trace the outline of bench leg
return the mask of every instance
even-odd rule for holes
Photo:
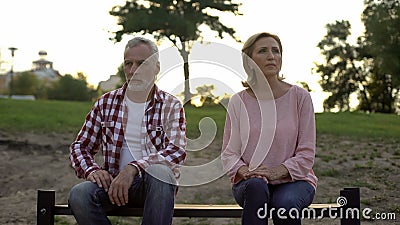
[[[37,209],[37,225],[54,225],[54,215],[53,208],[55,204],[55,191],[49,190],[38,190]]]
[[[341,225],[360,225],[360,215],[361,217],[360,208],[360,189],[358,188],[345,188],[339,192],[341,197],[345,197],[347,201],[347,204],[343,206],[343,214],[341,220]]]

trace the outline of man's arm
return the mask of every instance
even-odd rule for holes
[[[101,130],[101,125],[99,105],[99,99],[95,104],[91,110],[87,115],[84,123],[82,127],[77,136],[76,140],[71,144],[70,149],[70,160],[78,178],[86,178],[93,172],[101,168],[95,163],[94,156],[99,149]]]

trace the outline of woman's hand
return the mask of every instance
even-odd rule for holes
[[[270,181],[284,178],[288,176],[289,174],[288,169],[287,171],[286,167],[281,164],[279,166],[271,168],[267,168],[266,166],[262,165],[261,165],[256,169],[245,174],[246,179],[255,177],[259,178],[263,178],[264,180],[268,180]]]
[[[249,171],[249,168],[246,166],[241,166],[237,172],[237,176],[238,174],[239,178],[246,180],[250,178],[260,178],[262,179],[268,183],[268,181],[266,177],[261,174],[263,174],[265,173],[266,167],[262,165],[257,168],[257,169],[253,171]]]
[[[237,176],[241,179],[245,179],[246,181],[247,177],[246,175],[249,171],[247,166],[242,166],[238,169],[237,174]]]
[[[267,170],[268,170],[266,166],[262,165],[256,168],[256,169],[252,171],[248,171],[245,175],[246,178],[244,179],[255,178],[260,178],[267,182],[268,184]]]

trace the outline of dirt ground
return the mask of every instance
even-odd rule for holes
[[[314,169],[319,179],[318,187],[315,198],[313,203],[322,203],[335,202],[341,188],[346,187],[361,187],[361,209],[368,208],[372,210],[371,215],[397,216],[395,220],[362,220],[362,224],[400,224],[400,140],[385,140],[375,139],[355,140],[345,137],[336,137],[325,135],[319,135],[317,143],[317,155]],[[62,134],[52,133],[43,135],[30,133],[11,134],[0,130],[0,157],[3,161],[0,165],[0,224],[36,224],[36,197],[38,189],[51,189],[56,190],[56,203],[67,203],[67,198],[70,188],[75,184],[79,182],[70,166],[68,155],[68,147],[74,138],[74,134]],[[234,203],[227,177],[223,177],[209,184],[193,187],[181,187],[176,200],[179,203],[202,203],[209,204]],[[174,224],[240,224],[240,219],[218,219],[174,218]],[[339,220],[323,219],[321,220],[305,220],[302,224],[339,224]],[[205,158],[211,158],[220,152],[219,143],[215,143],[210,148],[214,153],[207,153]],[[65,223],[75,224],[72,217],[59,217],[58,221]],[[138,224],[139,219],[121,219],[123,224]],[[202,153],[187,156],[196,162],[196,157],[202,157]]]

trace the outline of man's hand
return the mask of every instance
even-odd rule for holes
[[[97,184],[100,188],[103,187],[107,192],[113,179],[112,177],[107,171],[103,170],[100,169],[91,173],[87,178],[87,180]]]
[[[124,205],[128,203],[128,191],[130,187],[132,184],[134,177],[138,174],[138,170],[133,166],[128,164],[128,165],[124,167],[122,171],[117,175],[111,183],[110,188],[108,192],[109,198],[112,204],[116,204],[119,206]]]

